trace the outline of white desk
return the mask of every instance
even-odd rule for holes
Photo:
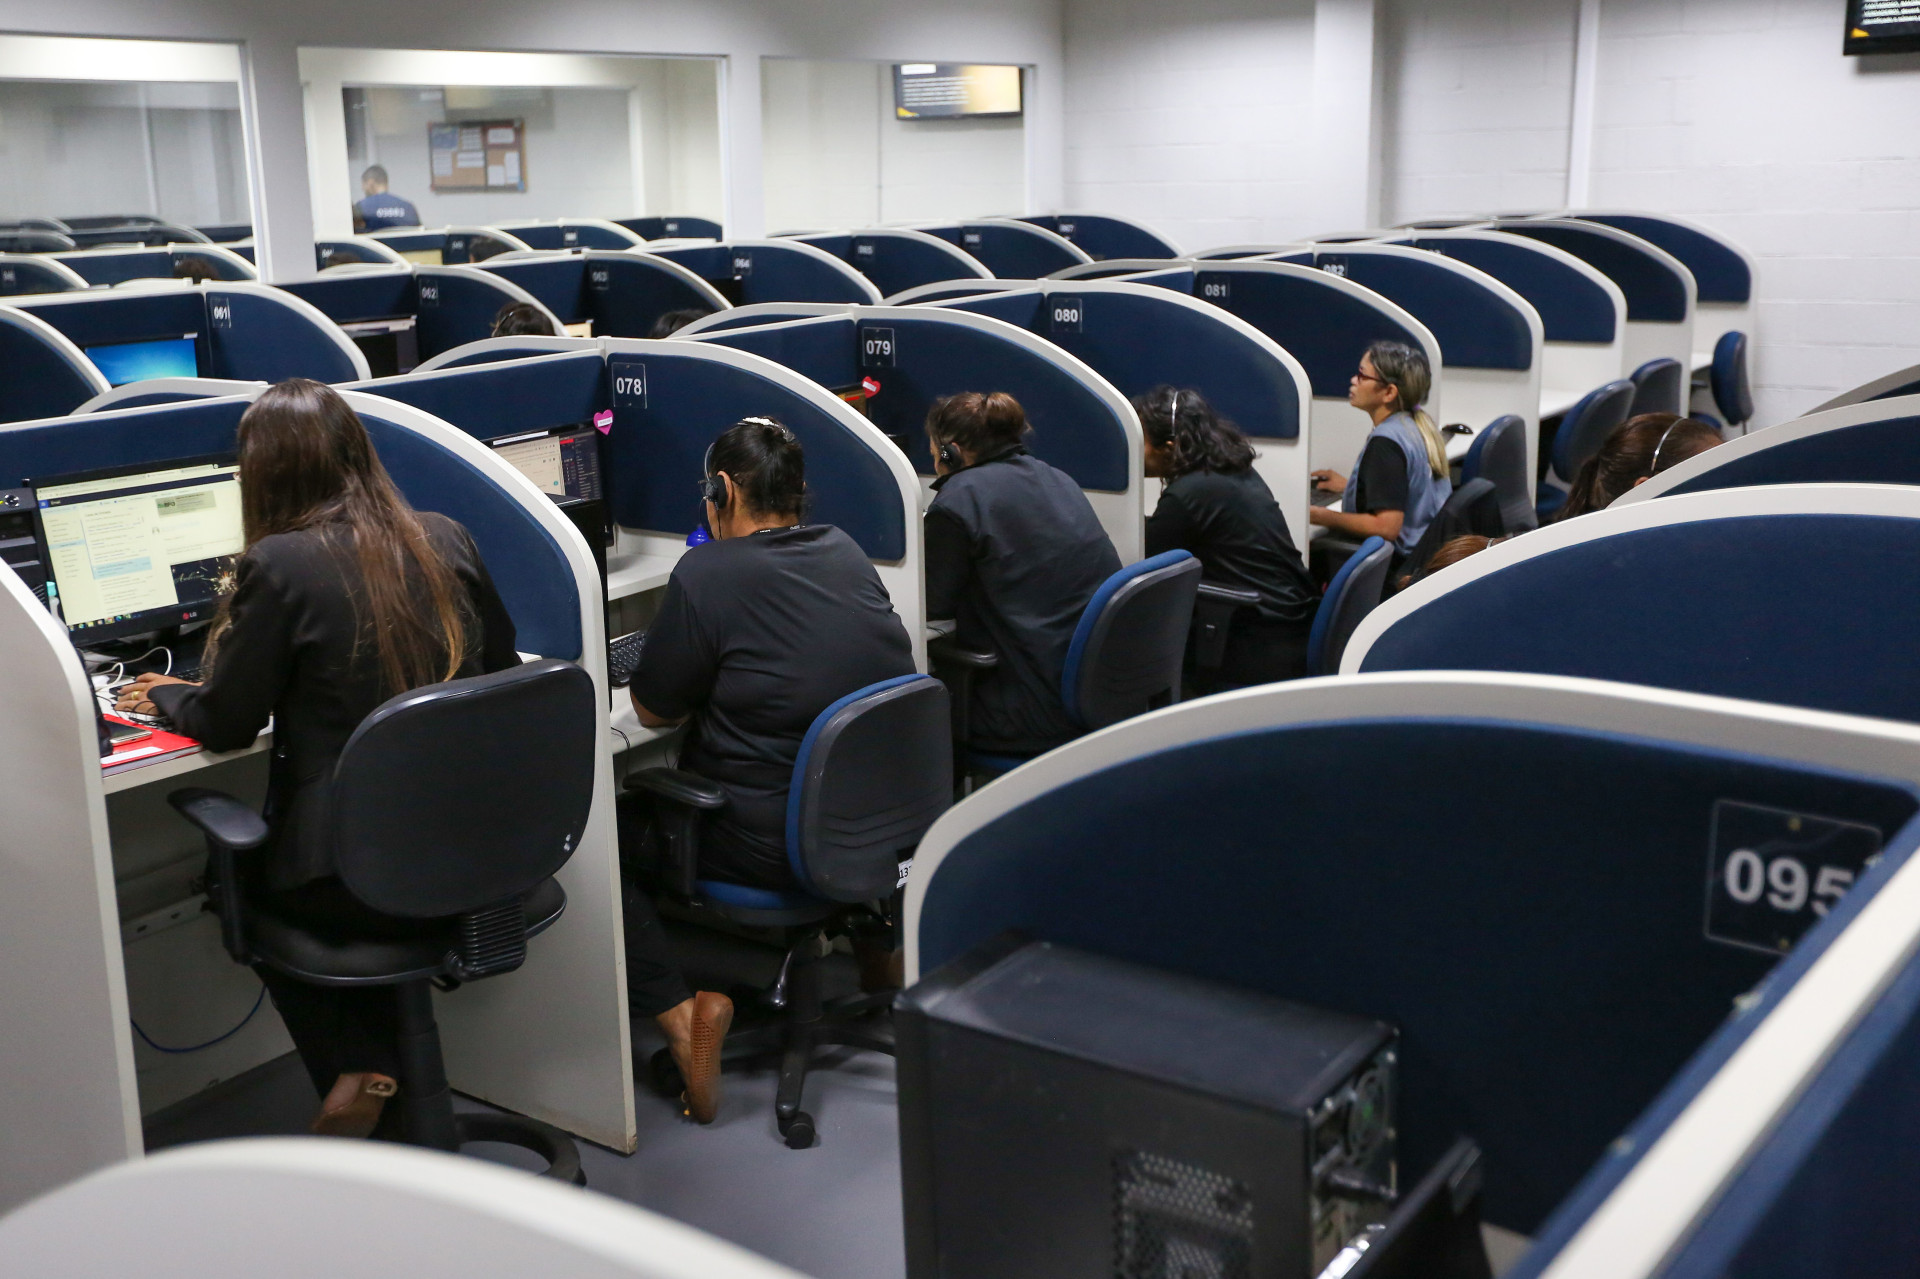
[[[1552,388],[1545,388],[1541,392],[1540,417],[1545,418],[1563,414],[1581,400],[1587,392],[1583,391]]]
[[[609,556],[607,567],[607,596],[610,601],[629,597],[665,587],[678,556],[666,556],[642,552],[621,556]]]

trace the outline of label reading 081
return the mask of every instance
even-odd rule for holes
[[[1778,954],[1786,951],[1841,898],[1881,851],[1882,833],[1872,826],[1722,799],[1714,804],[1708,869],[1706,937],[1726,944]]]

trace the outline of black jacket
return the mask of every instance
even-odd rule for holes
[[[347,529],[336,524],[262,538],[240,559],[229,609],[230,624],[202,685],[157,685],[151,698],[180,732],[219,752],[251,745],[271,714],[275,733],[267,812],[274,835],[260,866],[260,887],[285,890],[335,873],[329,837],[329,788],[334,765],[351,734],[384,700],[371,638],[361,641],[352,587],[360,575]],[[459,673],[468,676],[509,668],[518,662],[512,622],[466,529],[442,515],[421,513],[429,538],[466,588],[467,656]],[[422,784],[431,784],[432,761],[422,761]]]
[[[958,643],[997,652],[999,665],[975,680],[971,711],[973,744],[985,750],[1026,754],[1051,749],[1083,731],[1066,714],[1059,685],[1070,642],[1086,605],[1106,578],[1121,568],[1118,555],[1083,492],[1069,476],[1017,448],[941,478],[924,521],[928,617],[956,619]]]

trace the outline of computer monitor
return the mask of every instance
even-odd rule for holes
[[[409,262],[417,265],[438,266],[443,265],[443,252],[440,248],[424,249],[399,250],[401,256]]]
[[[48,576],[48,600],[78,646],[174,627],[211,617],[220,599],[232,589],[232,567],[244,548],[240,487],[234,458],[230,454],[27,480],[34,494],[36,539]]]
[[[602,525],[597,539],[589,533],[589,541],[611,546],[614,532],[603,501],[597,432],[590,424],[576,424],[499,436],[486,442],[559,505],[569,507],[581,502],[595,502]]]
[[[199,375],[196,333],[181,336],[84,347],[85,354],[113,386],[157,378],[178,377],[192,378]]]

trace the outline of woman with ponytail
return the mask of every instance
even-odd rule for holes
[[[1259,604],[1239,612],[1232,623],[1217,686],[1206,692],[1300,677],[1306,673],[1307,644],[1319,596],[1270,488],[1253,468],[1254,449],[1234,424],[1219,418],[1205,397],[1195,390],[1160,386],[1133,401],[1142,426],[1144,474],[1165,480],[1165,488],[1146,524],[1145,549],[1149,557],[1174,549],[1186,549],[1202,561],[1205,581],[1258,593]]]
[[[1310,521],[1357,540],[1377,535],[1396,545],[1395,567],[1415,546],[1452,491],[1444,441],[1436,425],[1422,406],[1431,388],[1431,370],[1423,354],[1402,343],[1380,341],[1367,349],[1350,384],[1348,402],[1368,415],[1373,424],[1349,478],[1329,469],[1311,473],[1320,491],[1343,494],[1342,511],[1318,506],[1309,511]]]

